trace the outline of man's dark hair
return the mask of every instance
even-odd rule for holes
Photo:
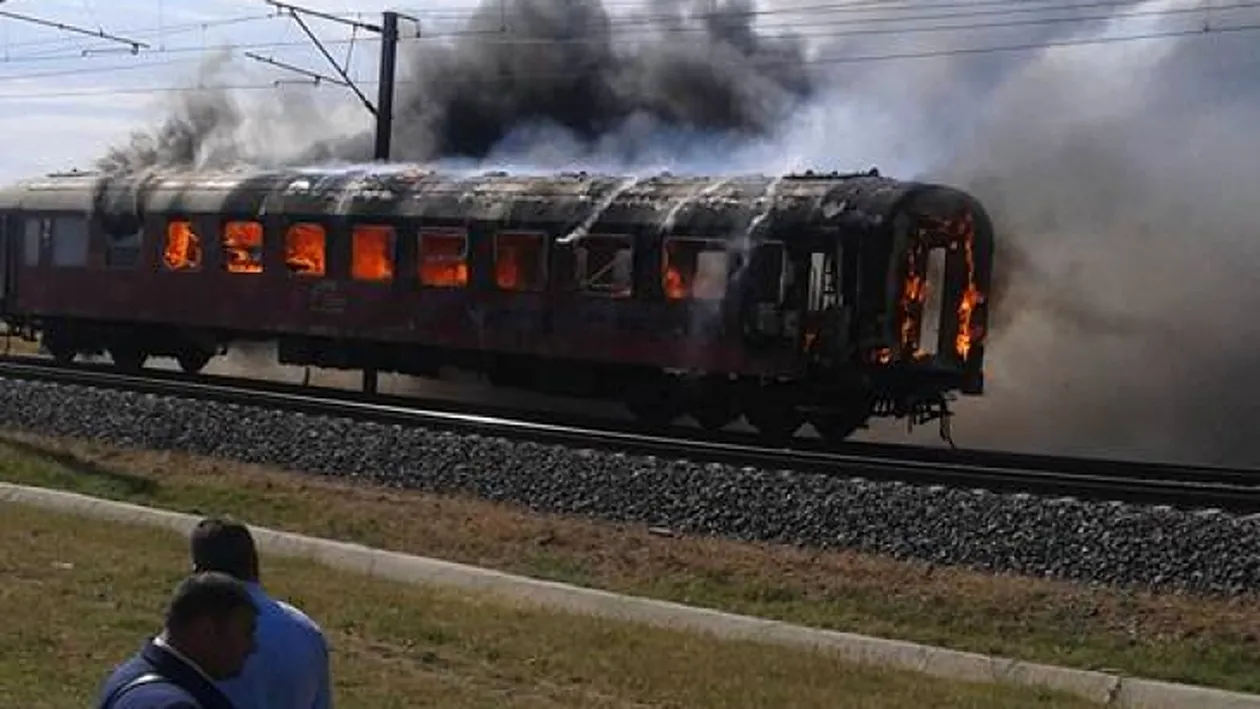
[[[256,547],[251,534],[245,525],[238,522],[219,518],[207,518],[202,520],[192,532],[190,542],[193,564],[195,571],[213,571],[229,574],[242,581],[257,582],[259,574],[259,565]]]
[[[203,572],[194,574],[184,579],[177,587],[167,609],[165,623],[168,630],[177,633],[199,619],[208,617],[220,623],[241,608],[257,609],[244,583],[225,573],[213,572]]]

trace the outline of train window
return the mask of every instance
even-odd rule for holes
[[[495,235],[495,282],[500,289],[515,291],[540,291],[545,289],[547,275],[546,250],[547,243],[545,233],[531,233],[504,232]]]
[[[30,217],[25,220],[23,247],[23,265],[28,266],[35,266],[39,265],[42,241],[47,233],[47,220],[37,217]]]
[[[632,295],[633,287],[633,252],[631,238],[622,236],[605,236],[595,235],[582,239],[575,250],[576,262],[576,275],[580,289],[596,293],[607,294],[613,297],[628,297]]]
[[[298,223],[290,226],[286,232],[285,241],[285,264],[294,275],[318,277],[326,274],[326,232],[322,225],[314,223]]]
[[[666,299],[681,299],[689,297],[702,300],[721,300],[725,295],[731,264],[731,258],[724,242],[696,239],[670,239],[665,242],[664,255],[662,262],[662,284]]]
[[[419,278],[422,285],[430,287],[466,287],[468,281],[467,246],[466,237],[462,232],[444,231],[422,231],[419,235],[419,256],[418,260]]]
[[[352,237],[352,276],[355,280],[380,282],[392,280],[394,272],[394,255],[395,233],[392,227],[381,225],[356,225]]]
[[[104,230],[106,242],[105,259],[105,266],[113,268],[131,268],[139,264],[143,234],[142,229],[137,224],[119,226],[107,225]]]
[[[176,271],[185,270],[195,271],[200,269],[202,258],[201,238],[194,228],[192,222],[188,220],[174,220],[168,223],[163,254],[163,261],[167,269]]]
[[[89,239],[88,222],[85,217],[65,215],[55,217],[51,220],[52,254],[53,264],[57,266],[82,266],[87,264]]]
[[[756,300],[782,303],[786,294],[788,268],[782,242],[767,242],[757,246],[750,264],[749,278]]]
[[[261,273],[263,269],[263,227],[261,223],[250,221],[228,221],[223,225],[222,236],[222,244],[225,270],[232,273]]]

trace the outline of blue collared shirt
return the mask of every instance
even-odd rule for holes
[[[247,583],[250,594],[258,608],[256,631],[256,650],[248,659],[241,674],[236,678],[216,683],[217,687],[231,699],[238,709],[332,709],[328,647],[322,631],[318,624],[292,605],[270,598],[258,583]]]

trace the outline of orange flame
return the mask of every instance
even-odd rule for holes
[[[170,222],[167,229],[166,242],[163,254],[163,259],[166,267],[172,270],[189,270],[199,268],[201,261],[201,250],[199,237],[194,230],[190,221],[179,220]]]
[[[352,272],[353,279],[368,281],[386,281],[393,278],[393,270],[392,247],[394,231],[392,227],[375,225],[361,225],[355,227],[353,235]]]
[[[967,274],[967,284],[960,300],[957,313],[959,326],[955,342],[955,351],[965,360],[976,341],[983,336],[982,328],[972,326],[971,320],[976,306],[983,302],[984,298],[975,283],[975,268],[973,248],[974,236],[974,225],[970,212],[962,218],[960,226],[963,233],[961,237],[964,251]]]
[[[927,294],[927,285],[925,275],[919,271],[919,262],[920,251],[916,248],[912,248],[907,251],[906,273],[901,301],[902,316],[901,323],[901,343],[904,349],[913,349],[916,358],[924,354],[918,347],[918,339],[917,326]]]
[[[540,287],[541,283],[541,270],[528,268],[531,263],[540,265],[545,247],[544,237],[539,234],[499,234],[496,238],[496,283],[501,290],[523,290]]]
[[[467,286],[469,273],[465,253],[465,238],[462,234],[422,233],[420,239],[419,278],[423,285],[433,287],[463,287]]]
[[[262,252],[263,229],[261,223],[245,221],[232,221],[224,224],[222,241],[225,257],[225,267],[227,271],[235,273],[262,273]]]
[[[676,300],[686,298],[688,294],[689,289],[684,277],[680,271],[673,265],[667,265],[663,280],[663,286],[664,292],[667,298]]]
[[[306,276],[324,276],[326,271],[325,250],[325,230],[320,224],[300,223],[291,226],[286,232],[285,255],[286,265],[296,274]]]

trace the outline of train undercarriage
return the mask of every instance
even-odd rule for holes
[[[768,381],[758,378],[551,360],[537,358],[308,337],[260,337],[252,333],[213,332],[164,326],[141,326],[59,319],[33,322],[10,322],[10,333],[39,343],[58,362],[68,363],[79,357],[109,357],[120,371],[138,372],[153,358],[173,358],[184,372],[199,373],[216,357],[251,342],[276,344],[278,364],[326,369],[363,371],[366,392],[375,393],[378,372],[441,379],[444,367],[477,373],[492,386],[525,390],[544,395],[620,402],[635,419],[651,427],[664,427],[681,418],[690,416],[703,430],[716,431],[743,419],[756,431],[758,439],[771,444],[788,442],[809,423],[823,439],[840,442],[866,426],[871,417],[908,418],[913,425],[938,420],[947,441],[949,413],[943,390],[904,377],[874,380],[869,372],[851,372],[840,382],[835,375]]]

